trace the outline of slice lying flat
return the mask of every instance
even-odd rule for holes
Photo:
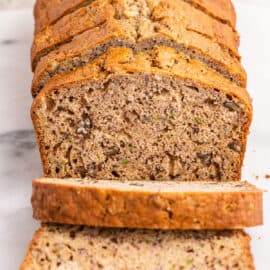
[[[52,179],[44,178],[33,180],[33,188],[32,201],[34,217],[44,222],[49,222],[98,226],[158,229],[235,229],[258,225],[262,225],[262,192],[246,182],[229,182],[225,183],[211,182],[187,182],[167,181],[163,182],[151,181],[122,181],[104,180],[96,181],[88,179]]]
[[[80,226],[48,225],[43,225],[36,233],[33,238],[26,256],[21,266],[20,270],[65,269],[87,270],[90,269],[96,270],[100,269],[113,270],[158,270],[171,270],[175,269],[188,270],[196,269],[205,270],[251,270],[255,269],[250,249],[250,238],[242,231],[174,231],[111,229],[92,228]]]

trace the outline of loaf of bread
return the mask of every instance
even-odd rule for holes
[[[190,59],[170,47],[158,47],[150,51],[134,53],[132,49],[122,48],[109,49],[107,53],[70,73],[56,76],[48,83],[34,101],[32,109],[32,116],[40,148],[45,176],[59,178],[88,176],[97,179],[140,180],[184,180],[188,181],[201,180],[233,181],[240,179],[241,169],[251,117],[251,101],[245,89],[238,87],[198,61]]]
[[[45,177],[33,181],[32,205],[34,217],[44,223],[34,236],[20,270],[60,269],[153,270],[211,270],[255,270],[250,249],[250,238],[240,229],[262,224],[262,192],[246,182],[239,182],[249,129],[252,118],[252,107],[250,97],[246,90],[246,74],[241,64],[238,52],[239,37],[235,27],[235,13],[231,0],[37,0],[35,7],[35,35],[31,52],[31,62],[34,75],[32,86],[33,103],[31,113],[38,143]]]
[[[33,181],[32,205],[34,218],[44,222],[71,224],[76,224],[105,227],[119,227],[157,229],[239,229],[262,224],[262,192],[246,182],[210,182],[144,181],[125,181],[80,179],[55,179],[41,178]]]
[[[48,26],[54,23],[60,19],[64,16],[80,8],[90,4],[95,0],[37,0],[35,6],[34,12],[35,18],[35,32],[37,33],[43,30]],[[235,24],[236,18],[235,11],[232,4],[230,0],[186,0],[184,1],[209,15],[214,18],[235,28]]]
[[[65,16],[55,23],[49,26],[42,31],[37,33],[34,40],[32,48],[32,61],[34,69],[38,60],[56,47],[70,41],[74,36],[92,28],[100,26],[108,21],[117,20],[123,26],[123,30],[133,38],[135,42],[141,39],[140,33],[145,32],[152,35],[159,31],[160,26],[164,26],[163,18],[169,17],[174,18],[178,17],[180,20],[179,24],[172,22],[177,27],[183,27],[187,29],[191,32],[195,32],[207,37],[216,42],[223,48],[238,58],[238,52],[239,38],[237,32],[232,29],[229,25],[220,22],[216,20],[182,0],[171,1],[159,0],[119,0],[115,1],[107,0],[95,0],[85,7],[82,7]],[[172,32],[170,25],[164,25]]]
[[[190,270],[194,269],[207,270],[254,270],[253,260],[250,250],[250,237],[241,231],[174,231],[111,229],[93,228],[80,226],[48,225],[43,225],[35,234],[26,256],[21,266],[20,270],[67,269],[73,269],[80,270],[91,269],[96,270],[100,269],[113,270],[170,270],[177,269]]]

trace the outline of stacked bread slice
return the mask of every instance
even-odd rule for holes
[[[253,186],[245,182],[238,183],[234,182],[219,183],[215,182],[191,182],[163,181],[158,183],[154,181],[126,181],[126,182],[111,180],[69,179],[51,179],[45,178],[33,180],[33,192],[32,203],[35,218],[44,222],[54,222],[70,224],[81,224],[93,226],[112,227],[144,228],[151,229],[227,229],[248,227],[261,224],[262,220],[261,205],[261,192]]]
[[[241,229],[262,224],[262,192],[246,182],[241,182],[241,171],[252,114],[251,100],[246,89],[246,74],[241,64],[238,52],[239,38],[235,26],[235,13],[230,0],[87,0],[37,0],[35,7],[36,30],[32,48],[32,65],[34,76],[32,86],[33,103],[31,112],[44,170],[44,177],[33,181],[32,205],[35,218],[44,224],[36,233],[20,269],[242,269],[254,269],[249,243],[250,239]]]

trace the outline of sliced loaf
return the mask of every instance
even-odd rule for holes
[[[240,86],[246,87],[246,75],[244,70],[239,61],[221,48],[217,43],[195,32],[190,31],[178,26],[182,24],[179,17],[175,18],[171,16],[162,19],[155,23],[149,22],[149,29],[140,30],[140,39],[136,41],[130,33],[135,33],[136,29],[135,25],[130,25],[129,32],[126,31],[126,26],[114,18],[108,19],[106,23],[85,32],[75,37],[69,42],[52,51],[40,59],[35,70],[32,86],[32,93],[34,97],[38,94],[51,77],[57,74],[62,74],[73,70],[83,65],[104,53],[111,47],[129,47],[137,51],[149,50],[158,45],[164,45],[172,47],[179,51],[184,52],[188,58],[197,59],[221,74],[226,78],[234,82]]]
[[[74,36],[94,27],[100,26],[107,21],[116,20],[123,25],[124,31],[137,41],[140,40],[140,33],[145,31],[154,33],[159,31],[160,20],[169,17],[180,18],[180,23],[174,22],[177,27],[183,27],[191,32],[195,32],[207,37],[220,44],[222,48],[227,50],[236,57],[239,57],[238,52],[239,39],[238,34],[227,25],[217,21],[185,2],[180,0],[175,1],[155,0],[120,0],[116,1],[104,0],[96,0],[89,5],[81,8],[65,16],[54,24],[46,28],[35,36],[32,48],[32,60],[34,69],[40,58],[64,43],[69,42]]]
[[[117,227],[159,229],[194,229],[198,230],[207,229],[239,229],[262,224],[262,192],[246,182],[186,182],[168,181],[164,182],[150,181],[125,181],[80,179],[55,179],[41,178],[33,181],[32,205],[34,218],[44,222],[48,222],[106,227]]]
[[[36,33],[41,31],[49,25],[54,23],[61,18],[69,13],[70,13],[81,7],[88,5],[95,0],[37,0],[35,6],[34,12],[35,16],[35,31]],[[201,10],[210,16],[222,22],[230,25],[235,28],[236,15],[232,4],[230,0],[184,0],[195,7]]]
[[[250,99],[246,90],[237,86],[197,61],[188,59],[182,54],[169,47],[157,47],[156,49],[136,54],[129,48],[115,48],[84,66],[68,74],[55,76],[35,99],[32,108],[32,116],[39,144],[45,176],[65,178],[90,176],[97,179],[140,180],[184,180],[188,181],[203,180],[233,181],[240,179],[241,169],[251,117],[252,109]]]
[[[250,248],[250,238],[242,231],[174,231],[111,229],[94,228],[79,226],[49,225],[43,225],[35,234],[25,258],[20,268],[22,270],[38,270],[47,269],[54,270],[58,269],[95,270],[101,269],[112,270],[171,270],[175,269],[188,270],[196,269],[205,270],[255,270]]]

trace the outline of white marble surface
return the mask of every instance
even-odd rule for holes
[[[6,9],[23,8],[28,8],[32,7],[35,0],[0,0],[0,9]]]
[[[26,251],[27,246],[38,223],[33,221],[31,217],[30,197],[31,191],[31,179],[38,176],[42,173],[37,149],[35,143],[29,112],[31,103],[30,86],[32,75],[30,71],[30,58],[29,53],[32,37],[33,28],[32,13],[31,9],[0,11],[0,124],[0,254],[0,269],[17,269]],[[270,82],[269,64],[270,60],[269,50],[270,46],[270,38],[269,34],[270,24],[270,1],[239,0],[235,1],[238,14],[238,28],[241,34],[241,53],[243,57],[243,62],[247,70],[249,79],[249,90],[254,100],[254,119],[248,145],[243,174],[243,178],[250,181],[267,190],[270,188],[270,180],[264,180],[263,176],[270,173],[270,92],[269,88]],[[270,246],[270,195],[266,192],[264,202],[265,226],[248,230],[253,237],[252,248],[258,270],[270,270],[270,258],[269,254]],[[256,175],[260,176],[259,180],[254,179]]]

